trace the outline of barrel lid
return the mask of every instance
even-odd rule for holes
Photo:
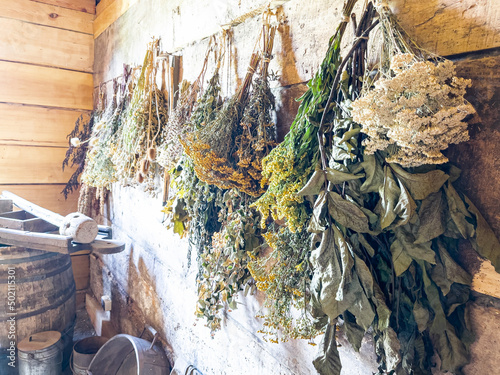
[[[61,338],[61,333],[57,331],[46,331],[37,333],[36,333],[25,338],[18,344],[18,350],[23,352],[27,352],[40,350],[45,349],[57,343]]]

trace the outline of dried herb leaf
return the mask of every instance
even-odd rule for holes
[[[331,217],[341,225],[360,233],[366,233],[370,232],[369,221],[367,217],[361,209],[354,203],[348,201],[335,192],[329,192],[327,197],[328,201],[328,210]]]
[[[494,266],[496,271],[500,274],[500,243],[484,218],[474,204],[470,200],[466,195],[464,198],[469,212],[475,216],[477,224],[475,238],[471,242],[478,253],[482,256],[490,260]]]
[[[438,169],[425,173],[410,173],[406,171],[397,164],[390,164],[391,168],[397,176],[401,179],[403,183],[408,189],[410,193],[415,200],[424,200],[429,194],[436,193],[443,185],[447,181],[449,177],[446,173]]]
[[[340,375],[342,368],[336,342],[335,335],[336,325],[329,324],[320,345],[320,351],[317,357],[313,360],[313,364],[319,374],[324,375]]]

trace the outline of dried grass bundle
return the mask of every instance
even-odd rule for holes
[[[195,171],[199,178],[206,183],[215,185],[223,189],[232,187],[245,188],[251,185],[243,179],[243,175],[235,169],[232,159],[235,151],[235,140],[240,130],[239,126],[248,97],[248,92],[251,80],[260,59],[259,54],[253,53],[250,65],[242,87],[216,114],[214,119],[185,137],[182,141],[185,151],[192,159],[195,165]]]
[[[262,65],[257,77],[250,88],[253,76],[261,60],[259,52],[252,54],[250,64],[242,87],[238,93],[229,100],[215,116],[213,120],[204,124],[197,124],[195,117],[193,122],[197,125],[197,129],[183,140],[183,144],[188,155],[194,160],[195,170],[200,179],[223,189],[233,188],[255,197],[260,196],[264,191],[261,185],[261,161],[276,144],[276,132],[275,125],[272,121],[272,112],[275,106],[274,97],[269,87],[268,78],[268,67],[272,54],[276,26],[270,24],[269,20],[271,13],[264,14],[262,60]]]
[[[118,179],[122,184],[127,185],[135,181],[139,183],[152,182],[154,175],[152,166],[154,161],[147,156],[156,154],[150,149],[156,149],[159,144],[159,135],[168,118],[166,102],[167,101],[163,93],[156,85],[156,63],[155,58],[158,39],[149,44],[140,75],[133,91],[131,102],[118,135],[119,140],[113,153],[112,160],[116,167]]]
[[[176,106],[171,112],[162,133],[162,142],[159,148],[158,163],[163,167],[169,169],[173,168],[179,160],[183,151],[182,145],[179,141],[182,136],[187,132],[193,130],[192,122],[197,123],[196,119],[200,118],[200,106],[208,111],[212,111],[214,106],[214,101],[220,101],[218,94],[220,90],[218,74],[218,69],[209,82],[208,87],[201,99],[197,101],[199,93],[203,91],[203,82],[210,56],[215,52],[215,40],[211,39],[207,50],[201,72],[194,83],[190,84],[186,81],[182,81],[178,100]],[[217,65],[221,65],[218,61]]]

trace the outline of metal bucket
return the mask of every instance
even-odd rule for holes
[[[172,370],[170,374],[171,375],[202,375],[194,366],[187,363],[182,357],[178,357],[175,362],[174,368]]]
[[[100,336],[93,336],[81,340],[76,343],[73,348],[72,356],[71,369],[74,375],[87,375],[87,370],[92,360],[101,347],[108,341],[108,338]]]
[[[34,334],[22,340],[18,345],[19,367],[19,375],[62,375],[62,365],[63,357],[62,350],[63,346],[61,338],[61,333],[56,331],[47,331]]]
[[[113,337],[106,342],[98,352],[90,364],[87,372],[93,375],[168,375],[170,372],[170,367],[167,359],[162,349],[148,341],[132,336],[124,334],[120,334]]]

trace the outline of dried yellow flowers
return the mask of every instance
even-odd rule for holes
[[[389,148],[387,162],[398,163],[405,167],[411,167],[427,164],[440,164],[449,161],[441,152],[450,144],[463,142],[469,139],[467,123],[462,120],[476,111],[464,98],[465,91],[471,84],[470,80],[456,77],[453,63],[447,60],[437,63],[419,60],[411,53],[395,54],[391,60],[389,75],[376,81],[373,89],[352,104],[353,120],[363,125],[362,131],[370,137],[364,141],[365,153],[372,154],[376,151]]]

